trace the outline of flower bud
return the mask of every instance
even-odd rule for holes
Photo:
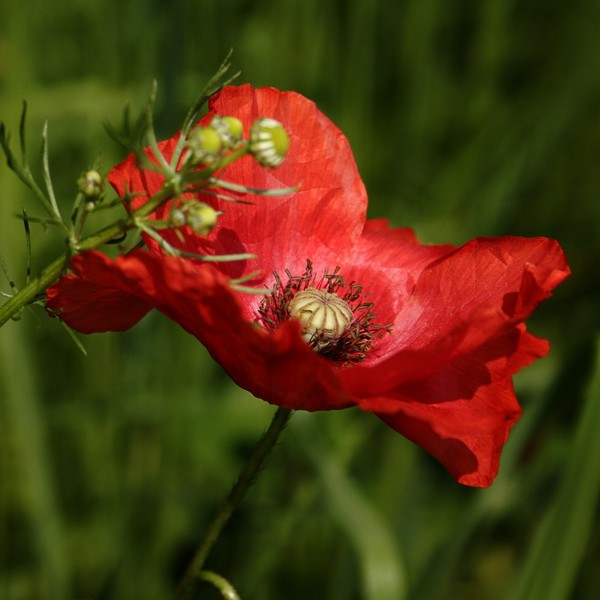
[[[192,202],[187,207],[186,224],[196,233],[202,235],[208,235],[216,225],[219,213],[207,204],[200,202]]]
[[[102,194],[104,182],[102,176],[96,170],[88,170],[77,180],[77,185],[80,192],[89,199],[97,199]]]
[[[180,227],[186,225],[186,214],[184,210],[175,206],[171,208],[169,215],[169,224],[174,227]]]
[[[218,132],[214,129],[210,127],[204,127],[200,126],[193,129],[189,135],[187,144],[190,151],[190,159],[194,165],[200,163],[211,164],[218,160],[221,155],[223,147],[223,142]]]
[[[182,205],[174,206],[170,210],[168,221],[170,226],[177,228],[188,225],[193,232],[202,235],[210,233],[216,224],[220,213],[207,204],[195,200],[185,201]]]
[[[282,163],[289,149],[290,141],[287,133],[281,123],[271,118],[258,118],[252,125],[250,133],[250,140],[249,149],[259,164],[266,167],[277,167]]]
[[[235,117],[229,116],[223,116],[216,115],[213,118],[209,126],[219,133],[224,147],[230,149],[235,147],[241,139],[243,134],[243,125],[241,121]]]

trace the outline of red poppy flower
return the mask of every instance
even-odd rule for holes
[[[183,242],[170,229],[160,233],[174,246],[202,254],[253,253],[256,259],[215,264],[166,255],[154,240],[146,239],[148,247],[113,260],[94,250],[73,257],[70,272],[48,290],[48,306],[75,329],[85,333],[127,329],[155,307],[199,339],[238,384],[268,402],[294,409],[325,410],[356,406],[370,412],[439,459],[461,484],[488,487],[496,476],[501,449],[521,412],[513,390],[512,375],[549,351],[548,343],[527,333],[524,322],[534,309],[570,273],[563,252],[553,239],[508,237],[476,239],[460,247],[420,245],[410,229],[390,227],[384,219],[366,220],[367,197],[346,138],[311,102],[296,93],[246,86],[226,88],[211,99],[207,124],[214,114],[237,116],[247,129],[255,117],[266,116],[283,123],[292,143],[283,166],[268,171],[247,156],[225,168],[221,178],[253,188],[268,189],[301,185],[299,192],[283,197],[253,197],[251,205],[230,204],[210,195],[201,199],[223,211],[215,230],[204,238],[185,230]],[[137,192],[133,206],[138,206],[162,186],[162,175],[138,168],[132,155],[110,172],[109,179],[119,194]],[[251,284],[271,290],[264,295],[245,294],[231,287],[229,279],[257,272]],[[177,137],[159,144],[167,159],[171,157]],[[162,207],[155,216],[163,219],[170,208]]]

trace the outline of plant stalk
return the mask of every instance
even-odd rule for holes
[[[136,228],[136,219],[146,217],[156,210],[159,206],[170,199],[174,195],[170,187],[165,187],[142,206],[128,216],[90,236],[77,244],[75,249],[66,251],[52,262],[36,277],[32,280],[0,307],[0,327],[23,308],[35,300],[36,296],[41,293],[57,279],[68,267],[69,260],[74,253],[97,248],[116,238],[123,233]]]
[[[205,562],[212,548],[218,539],[222,531],[241,502],[253,480],[276,443],[292,413],[291,409],[279,407],[276,412],[268,428],[257,443],[253,452],[230,492],[221,505],[209,525],[198,549],[177,587],[173,596],[174,600],[180,600],[184,598],[195,580],[199,577]]]

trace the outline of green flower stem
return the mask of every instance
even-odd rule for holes
[[[162,204],[170,199],[173,195],[171,188],[167,186],[154,196],[145,204],[129,216],[99,231],[77,244],[73,251],[69,250],[61,255],[52,262],[38,275],[0,307],[0,327],[23,308],[30,303],[62,274],[68,266],[69,260],[73,253],[97,248],[116,238],[123,233],[137,227],[136,220],[147,216],[153,212]]]
[[[232,489],[219,508],[216,514],[210,523],[203,539],[197,551],[189,565],[174,594],[174,599],[183,599],[196,579],[201,577],[201,571],[210,552],[225,526],[242,500],[257,473],[262,466],[266,458],[272,450],[292,413],[290,409],[279,407],[276,412],[267,430],[259,440],[253,452]]]
[[[0,327],[27,305],[32,302],[39,293],[47,288],[65,269],[68,263],[69,253],[64,253],[44,269],[38,276],[33,279],[23,288],[0,307]]]

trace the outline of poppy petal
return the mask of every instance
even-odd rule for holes
[[[419,380],[441,368],[455,357],[469,352],[527,317],[534,309],[570,272],[563,253],[557,242],[544,238],[503,237],[476,239],[434,261],[422,271],[409,298],[398,313],[392,335],[393,345],[388,346],[387,354],[375,363],[364,362],[343,373],[343,379],[348,388],[361,395],[375,395],[393,389],[403,382]]]
[[[124,331],[130,328],[143,318],[152,308],[135,296],[123,293],[118,287],[104,286],[94,280],[95,273],[89,272],[90,280],[86,281],[75,275],[67,275],[47,289],[47,308],[58,316],[72,328],[82,333],[93,333],[109,331]]]
[[[488,488],[497,474],[501,452],[510,430],[521,414],[521,409],[515,397],[511,375],[523,366],[544,355],[548,349],[548,343],[525,332],[524,327],[515,329],[473,354],[459,358],[430,378],[401,387],[389,398],[370,399],[363,406],[373,410],[388,425],[426,450],[441,462],[461,484]],[[377,412],[377,405],[391,407],[397,402],[394,412]]]

